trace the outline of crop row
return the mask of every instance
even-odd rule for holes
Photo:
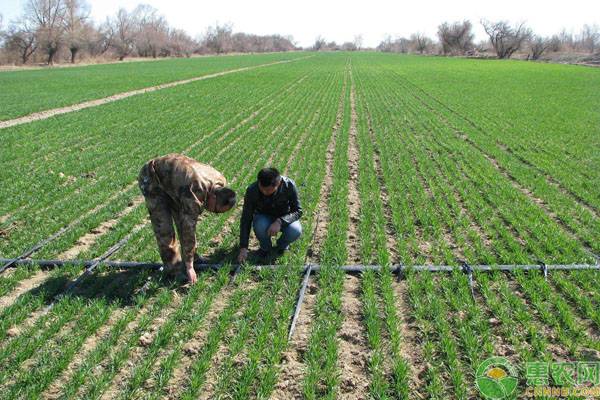
[[[109,215],[113,215],[124,206],[137,190],[134,183],[141,164],[154,155],[185,150],[189,147],[218,146],[218,138],[260,108],[253,97],[278,96],[285,95],[285,87],[300,79],[301,69],[291,68],[280,74],[271,74],[273,79],[255,86],[254,91],[232,99],[230,93],[245,82],[261,79],[266,69],[248,73],[243,78],[232,77],[219,83],[205,81],[167,90],[167,98],[156,93],[57,118],[45,126],[39,122],[27,125],[28,135],[11,130],[3,133],[7,140],[5,151],[20,148],[17,162],[26,167],[13,167],[8,156],[2,178],[15,184],[3,186],[7,201],[2,203],[3,210],[14,213],[4,224],[9,235],[2,243],[2,254],[18,254],[37,240],[46,237],[70,221],[99,205],[109,205],[88,215],[69,239],[73,241]],[[97,139],[90,148],[79,147],[77,141],[86,140],[89,135]],[[52,154],[43,164],[33,161],[40,156],[39,152]],[[37,139],[41,131],[46,131],[45,142]],[[75,140],[73,144],[67,145],[69,136]],[[35,223],[40,229],[26,229]],[[40,197],[34,193],[46,193]],[[165,137],[161,132],[170,132]]]
[[[0,85],[3,89],[0,95],[0,120],[6,120],[36,112],[74,104],[89,100],[101,98],[123,92],[206,75],[213,73],[303,57],[307,54],[292,53],[280,54],[216,57],[205,57],[186,59],[174,59],[158,61],[97,65],[69,68],[59,68],[3,72],[0,75]]]
[[[473,263],[515,263],[539,260],[549,260],[561,262],[576,262],[590,259],[584,242],[580,242],[525,194],[514,187],[509,179],[503,175],[480,153],[473,150],[469,143],[456,137],[450,127],[434,113],[429,111],[410,91],[390,81],[395,76],[374,68],[370,71],[359,68],[366,80],[364,86],[375,133],[381,150],[385,180],[391,184],[392,205],[403,215],[395,221],[397,231],[409,233],[402,242],[408,242],[409,249],[399,249],[402,262],[411,263],[416,259],[417,263],[432,259],[434,263],[452,263],[464,258]],[[393,196],[403,192],[411,195],[395,203]],[[402,187],[398,187],[400,182],[405,182]]]
[[[521,370],[527,360],[584,359],[600,349],[597,333],[600,322],[597,272],[551,272],[547,281],[538,271],[475,273],[473,293],[466,275],[407,271],[399,282],[387,268],[358,275],[358,292],[347,293],[349,278],[335,266],[347,263],[353,245],[362,264],[418,264],[501,263],[572,262],[589,260],[584,231],[568,230],[561,214],[550,214],[544,204],[534,202],[510,167],[496,168],[491,143],[477,142],[459,118],[399,74],[397,65],[389,65],[388,55],[329,55],[227,77],[217,87],[204,82],[122,101],[147,113],[160,109],[163,115],[150,117],[148,138],[161,151],[170,145],[221,170],[240,197],[260,167],[274,164],[297,182],[304,210],[302,237],[283,258],[269,261],[282,267],[253,274],[243,268],[232,278],[226,270],[200,273],[198,285],[187,287],[154,273],[99,270],[67,296],[60,297],[52,309],[46,308],[80,270],[76,265],[41,273],[37,267],[12,270],[0,277],[0,297],[11,295],[22,281],[47,273],[41,285],[20,295],[0,310],[0,392],[3,398],[49,397],[54,398],[269,398],[282,381],[299,380],[289,385],[290,396],[309,398],[344,398],[347,382],[344,328],[351,318],[361,326],[352,343],[362,343],[366,365],[353,373],[368,382],[366,397],[376,398],[471,398],[479,395],[473,383],[478,364],[490,355],[504,355]],[[50,198],[41,214],[26,209],[11,220],[53,225],[35,238],[41,238],[99,205],[78,226],[39,253],[50,257],[70,247],[80,235],[119,215],[139,195],[132,183],[139,166],[153,146],[119,139],[125,128],[116,135],[104,138],[101,131],[91,130],[99,141],[88,141],[94,155],[111,154],[93,163],[103,174],[66,194],[63,209],[60,195],[47,188]],[[302,372],[289,377],[283,368],[290,319],[301,280],[300,267],[314,254],[322,269],[312,277],[317,285],[314,305],[309,309],[309,336],[301,358]],[[236,256],[240,205],[234,211],[220,215],[203,214],[198,226],[198,249],[216,262],[233,262]],[[95,258],[147,220],[143,203],[120,219],[79,256]],[[115,257],[136,260],[158,260],[152,229],[147,227],[138,232]],[[29,243],[24,226],[13,228],[0,253],[15,254]],[[229,101],[231,107],[196,130],[191,126],[204,123],[187,101],[205,101],[208,113]],[[59,117],[83,125],[85,119],[111,109],[116,118],[127,120],[127,113],[108,105],[76,115]],[[56,137],[46,143],[53,151],[49,162],[57,167],[77,169],[76,157],[61,159]],[[171,138],[158,128],[172,120],[191,124]],[[111,160],[128,174],[117,185],[110,186]],[[255,88],[247,97],[218,92],[218,87]],[[359,318],[345,313],[348,299],[360,300]],[[72,152],[87,137],[81,132],[70,135]],[[315,223],[324,225],[324,241],[315,241]],[[348,201],[357,189],[361,209]],[[200,89],[215,96],[209,102],[196,93]],[[93,199],[100,191],[106,181],[107,197]],[[331,178],[325,200],[319,197]],[[68,204],[77,209],[64,216]],[[113,140],[122,148],[110,147]]]
[[[312,213],[317,202],[319,182],[323,179],[323,165],[318,167],[329,138],[333,115],[328,104],[338,80],[326,68],[301,82],[278,106],[282,109],[274,116],[254,121],[254,125],[240,128],[233,137],[243,138],[234,148],[211,161],[228,176],[233,177],[232,184],[237,189],[243,188],[259,167],[265,164],[270,154],[274,165],[289,166],[289,175],[301,174],[298,180],[299,186],[306,189],[305,204],[307,213]],[[90,351],[65,386],[64,397],[94,397],[105,391],[118,390],[119,396],[128,398],[148,389],[147,382],[155,382],[148,394],[152,397],[161,397],[167,389],[170,376],[184,354],[182,346],[202,325],[202,317],[211,306],[208,297],[203,307],[193,307],[194,315],[184,317],[200,292],[217,293],[220,287],[212,285],[195,288],[183,298],[169,305],[165,299],[152,299],[150,303],[166,307],[168,320],[162,323],[149,347],[141,352],[145,355],[141,365],[116,384],[111,382],[115,374],[133,354],[140,358],[140,350],[135,350],[136,338],[160,313],[160,309],[152,309],[143,314],[147,319],[135,317],[138,308],[143,312],[142,306],[125,311],[122,316],[111,323],[108,335],[111,346],[104,345]],[[233,370],[229,366],[236,354],[230,354],[222,366],[225,377],[242,372],[244,380],[240,381],[239,390],[269,392],[275,383],[277,370],[275,360],[285,346],[287,327],[298,281],[295,269],[261,277],[262,295],[257,295],[247,307],[249,314],[244,318],[233,314],[242,299],[233,292],[231,308],[225,308],[221,324],[215,325],[218,333],[228,330],[229,324],[245,329],[248,336],[238,336],[249,340],[238,339],[239,351],[252,354],[253,364],[242,370]],[[192,371],[189,390],[198,390],[204,378],[201,371],[210,365],[210,355],[218,351],[220,335],[208,331],[212,346],[201,353],[201,358],[189,364]],[[101,239],[90,253],[101,252],[143,219],[144,210],[138,210],[119,221],[114,230]],[[155,257],[153,238],[148,229],[136,238],[127,249],[135,257]],[[220,229],[228,216],[204,218],[199,226],[208,228],[199,236],[204,246]],[[278,341],[256,341],[255,333],[246,329],[257,324],[264,327],[265,332],[272,332],[275,324],[279,327],[274,331]],[[117,338],[115,327],[137,322],[141,328],[122,338]],[[268,308],[264,302],[265,296],[272,293],[273,287],[282,287],[282,303],[273,301]],[[309,240],[303,240],[297,252],[287,257],[289,261],[296,258],[295,265],[301,265]],[[106,367],[97,379],[89,381],[92,363],[99,363]],[[215,391],[232,390],[231,385],[225,380],[214,383]],[[293,155],[296,149],[302,149],[312,156],[299,159]],[[66,323],[75,324],[79,317],[70,314],[64,317]],[[289,140],[277,142],[274,138],[286,131]],[[262,319],[269,309],[275,318],[271,321]],[[223,241],[234,241],[236,233],[230,232]],[[208,149],[194,149],[189,154],[194,157],[199,152]],[[105,357],[115,351],[118,357],[110,360]],[[308,96],[315,93],[315,86],[323,93],[318,96]],[[60,314],[62,309],[57,306],[50,312]],[[259,316],[251,313],[253,308],[262,312]],[[58,372],[63,365],[50,366]],[[306,109],[316,110],[311,114],[305,114]],[[181,332],[174,338],[169,332]],[[81,340],[91,333],[85,331]],[[265,353],[271,353],[272,357],[265,358]],[[252,366],[260,362],[258,370]],[[273,147],[268,147],[272,143],[278,143]],[[223,282],[218,276],[216,282]]]
[[[596,124],[589,122],[597,117],[596,99],[588,97],[598,77],[586,69],[570,70],[555,70],[556,66],[543,66],[537,71],[530,71],[513,63],[503,67],[493,64],[485,69],[476,64],[476,73],[472,76],[485,78],[488,89],[484,91],[479,85],[477,94],[472,93],[468,80],[465,87],[457,88],[456,83],[444,82],[443,86],[432,85],[428,74],[408,72],[397,75],[399,84],[432,111],[441,117],[451,128],[464,134],[473,147],[495,161],[516,183],[528,191],[563,224],[597,253],[597,237],[600,227],[600,199],[594,187],[599,178],[595,167],[596,157],[590,150],[597,146]],[[499,83],[494,83],[488,78],[510,70],[519,83],[525,76],[529,80],[527,92],[522,94],[522,87],[514,83],[500,89]],[[560,90],[555,86],[544,85],[540,79],[560,73],[562,85],[570,86],[570,91]],[[456,71],[450,68],[443,73],[450,79]],[[463,96],[455,96],[456,90],[467,91]],[[537,102],[534,107],[526,106],[531,101]],[[577,96],[564,95],[577,92]],[[492,99],[488,93],[495,93]]]

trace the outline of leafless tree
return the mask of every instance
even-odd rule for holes
[[[341,50],[346,51],[356,51],[357,49],[356,44],[353,42],[344,42],[341,46]]]
[[[392,45],[392,51],[399,53],[405,54],[409,52],[410,50],[411,44],[410,40],[404,37],[400,37],[395,39]]]
[[[77,54],[81,49],[89,40],[88,34],[90,33],[87,23],[90,13],[89,5],[83,0],[64,0],[65,4],[65,15],[64,19],[65,37],[65,42],[71,54],[71,63],[75,63],[75,59]]]
[[[567,32],[566,29],[562,29],[558,36],[561,44],[562,49],[574,49],[575,47],[575,41],[572,33],[571,32]]]
[[[415,33],[410,36],[411,45],[417,53],[423,54],[426,50],[432,46],[433,42],[429,37],[422,33]]]
[[[390,35],[386,35],[376,48],[378,51],[387,52],[391,52],[392,50],[392,42],[393,44],[392,38]]]
[[[359,34],[355,36],[353,42],[354,45],[356,50],[361,50],[363,43],[363,38],[362,34]]]
[[[597,25],[589,25],[585,24],[581,32],[580,42],[582,46],[587,52],[593,53],[600,48],[600,27]]]
[[[553,35],[549,40],[549,46],[547,50],[551,52],[557,52],[561,50],[562,44],[559,35]]]
[[[210,52],[219,54],[224,53],[230,52],[232,49],[232,38],[233,28],[231,24],[218,25],[218,23],[213,27],[209,27],[206,32],[202,41],[204,45]]]
[[[455,22],[451,24],[445,22],[438,26],[438,32],[437,32],[439,40],[442,46],[442,50],[444,54],[464,54],[473,48],[473,41],[474,35],[472,32],[472,25],[470,21],[466,20],[461,22]]]
[[[400,38],[392,39],[389,35],[384,38],[384,40],[377,46],[377,50],[386,52],[407,53],[411,50],[411,40],[403,37],[398,37]]]
[[[538,60],[545,51],[546,51],[551,47],[552,43],[551,39],[547,38],[544,38],[540,36],[536,35],[531,39],[530,44],[530,48],[531,52],[529,57],[534,60]]]
[[[336,51],[340,50],[340,46],[334,41],[330,41],[325,45],[324,50],[331,51]]]
[[[55,57],[64,40],[64,25],[66,10],[66,5],[64,0],[28,0],[25,7],[25,18],[36,28],[36,32],[39,48],[43,50],[47,56],[47,64],[52,65]]]
[[[5,34],[5,40],[4,47],[10,52],[18,54],[20,62],[25,64],[36,50],[38,46],[36,31],[34,27],[32,27],[27,19],[21,19],[11,24]]]
[[[491,22],[486,20],[482,20],[481,23],[499,59],[506,59],[511,57],[515,52],[519,50],[526,41],[530,38],[532,34],[530,29],[526,27],[525,23],[521,23],[513,27],[506,21]]]
[[[113,46],[115,39],[115,27],[110,18],[107,18],[105,22],[100,25],[97,29],[89,29],[94,27],[88,25],[89,32],[85,35],[88,39],[87,44],[87,49],[92,56],[101,56],[108,52]]]
[[[478,53],[487,53],[490,49],[490,45],[489,40],[481,40],[474,45],[474,50]]]
[[[166,49],[169,35],[167,22],[163,16],[159,14],[158,10],[147,4],[141,4],[132,12],[137,25],[137,29],[135,43],[137,51],[140,56],[157,58],[161,49]]]
[[[168,47],[171,54],[178,57],[190,57],[195,48],[196,48],[197,44],[185,31],[178,29],[173,29],[169,31],[168,43],[169,43]]]
[[[312,50],[315,51],[320,51],[324,49],[326,45],[326,43],[325,39],[321,36],[319,34],[315,40],[314,45],[313,43]]]
[[[3,20],[3,16],[0,12],[0,48],[4,47],[4,45],[6,37],[6,32],[4,31]]]
[[[135,20],[132,14],[121,8],[113,19],[110,20],[111,29],[113,30],[114,34],[111,45],[115,50],[120,61],[121,61],[133,52],[136,32],[136,27]]]

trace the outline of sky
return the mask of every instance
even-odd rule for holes
[[[185,1],[181,0],[88,0],[92,18],[98,22],[115,13],[121,7],[131,10],[139,3],[149,4],[160,11],[172,27],[184,29],[193,37],[203,33],[207,27],[216,23],[232,23],[234,31],[261,34],[271,34],[292,35],[299,46],[309,47],[319,35],[329,41],[334,40],[339,43],[353,40],[356,35],[362,35],[364,46],[375,47],[387,34],[393,37],[408,36],[412,33],[420,32],[434,38],[439,24],[443,22],[470,19],[475,26],[476,41],[487,39],[479,23],[482,18],[490,20],[507,20],[513,22],[526,22],[536,33],[544,36],[557,33],[564,28],[576,34],[584,24],[600,24],[600,0],[495,0],[449,0],[443,1],[421,0],[403,1],[365,0],[361,1],[343,0],[307,0],[292,2],[281,0],[250,1],[246,0]],[[26,0],[0,0],[0,13],[4,18],[4,27],[11,20],[21,15]]]

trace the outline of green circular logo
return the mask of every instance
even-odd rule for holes
[[[518,384],[517,371],[504,357],[491,357],[482,362],[479,366],[476,372],[476,386],[484,397],[491,400],[497,400],[506,399],[513,394]]]

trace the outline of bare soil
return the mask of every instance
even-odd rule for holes
[[[285,350],[282,354],[282,362],[277,383],[271,396],[271,399],[295,399],[302,398],[302,392],[303,378],[306,372],[306,366],[304,363],[304,355],[307,351],[307,347],[310,336],[310,330],[311,324],[315,317],[314,312],[318,287],[315,279],[310,278],[306,291],[302,307],[297,322],[296,328]]]
[[[521,290],[519,283],[514,280],[509,278],[508,280],[508,284],[512,292],[520,298],[531,316],[533,317],[533,321],[538,331],[543,336],[548,339],[549,344],[548,345],[547,350],[552,354],[555,361],[568,361],[570,357],[569,351],[564,346],[557,342],[558,337],[553,328],[550,327],[542,321],[540,319],[538,311],[535,308],[528,300],[526,295]]]
[[[354,84],[352,81],[350,98],[351,108],[351,120],[349,136],[348,157],[349,178],[348,189],[348,197],[349,215],[350,219],[347,244],[348,254],[348,261],[353,264],[361,261],[358,226],[360,222],[360,214],[361,202],[358,187],[360,158],[357,140],[358,132],[358,118],[356,110]]]
[[[77,240],[76,245],[62,253],[57,258],[66,260],[75,259],[80,254],[88,250],[96,243],[98,239],[105,235],[117,225],[120,219],[126,216],[135,210],[144,200],[143,196],[137,196],[131,201],[127,207],[117,214],[115,218],[103,222],[98,226]]]
[[[11,305],[23,294],[37,287],[44,281],[49,277],[49,271],[40,270],[30,277],[19,282],[15,289],[6,295],[0,298],[0,311]]]
[[[423,361],[424,357],[421,350],[422,348],[420,339],[418,329],[411,315],[411,310],[409,304],[406,282],[404,280],[394,283],[393,289],[396,301],[399,320],[399,328],[402,344],[400,351],[401,355],[407,362],[409,368],[410,386],[412,390],[419,394],[423,389],[423,385],[420,378],[427,367]]]
[[[364,399],[368,397],[369,376],[368,363],[371,353],[366,338],[366,334],[363,322],[362,307],[360,297],[360,279],[356,276],[346,273],[344,281],[344,294],[342,300],[342,310],[344,318],[339,334],[340,343],[339,350],[338,363],[341,373],[340,392],[344,399]]]
[[[88,337],[80,349],[75,355],[73,359],[68,365],[61,375],[49,386],[41,396],[43,399],[52,400],[60,398],[64,384],[69,381],[77,369],[82,365],[88,354],[96,348],[98,344],[108,336],[110,330],[113,326],[123,314],[123,309],[117,309],[111,315],[106,323],[100,327],[96,333]]]
[[[326,151],[325,170],[325,175],[323,183],[320,190],[319,202],[316,208],[317,211],[314,235],[312,239],[311,246],[308,250],[308,259],[310,263],[318,263],[320,259],[320,250],[325,239],[327,231],[327,226],[329,218],[329,213],[328,206],[331,187],[333,184],[333,165],[336,145],[338,132],[342,125],[344,109],[344,96],[346,89],[346,81],[345,79],[338,105],[338,109],[335,122],[332,128],[332,136]]]
[[[6,222],[12,215],[12,213],[10,213],[0,216],[0,224],[2,224]]]
[[[206,378],[199,398],[208,400],[213,398],[215,393],[217,383],[219,379],[219,372],[226,358],[230,355],[227,341],[224,337],[219,346],[219,348],[213,356],[210,363],[210,368],[206,374]],[[226,336],[230,338],[234,330],[233,326],[229,326]],[[236,312],[236,318],[241,317],[244,311],[242,308]],[[244,290],[252,290],[253,285],[247,286],[244,284]],[[238,356],[237,361],[241,361]]]
[[[220,72],[189,79],[182,80],[144,88],[117,94],[100,99],[83,102],[69,106],[52,109],[30,114],[26,116],[4,121],[0,121],[0,129],[6,128],[31,122],[39,120],[47,119],[51,117],[105,104],[123,99],[129,97],[185,84],[217,77],[230,74],[278,64],[286,63],[298,60],[286,60],[273,62],[250,67],[244,67]]]
[[[367,120],[370,139],[374,146],[373,159],[373,164],[381,192],[381,198],[383,205],[383,211],[386,222],[385,227],[387,248],[391,256],[391,263],[400,263],[398,251],[398,247],[396,239],[396,230],[393,223],[393,217],[390,199],[389,192],[385,184],[384,175],[380,157],[380,151],[377,147],[376,140],[372,125],[371,115],[367,112]]]
[[[163,309],[158,317],[150,324],[148,329],[140,335],[139,344],[131,350],[128,359],[115,376],[112,382],[102,395],[100,399],[108,400],[118,397],[118,393],[122,391],[131,377],[136,366],[144,356],[146,347],[151,344],[161,326],[166,322],[170,315],[176,311],[182,301],[182,298],[178,291],[173,291],[173,299],[171,304]]]
[[[173,372],[173,375],[166,386],[165,391],[170,399],[175,399],[179,398],[180,392],[184,386],[188,375],[189,369],[195,359],[201,350],[207,336],[211,328],[221,313],[229,303],[229,300],[235,291],[226,289],[222,293],[215,297],[210,310],[206,316],[202,329],[198,330],[192,339],[184,345],[183,350],[184,355],[178,363],[176,368]]]

